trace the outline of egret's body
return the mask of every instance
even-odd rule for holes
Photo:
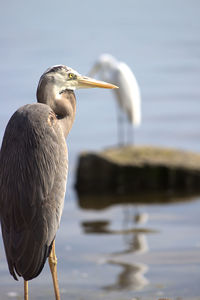
[[[119,109],[118,118],[118,126],[119,144],[123,144],[124,137],[122,136],[123,134],[121,126],[122,126],[123,114],[127,116],[129,123],[136,127],[140,125],[141,121],[141,102],[140,89],[137,81],[133,73],[127,64],[123,62],[118,61],[112,56],[108,54],[102,54],[99,58],[92,69],[90,73],[91,75],[98,74],[101,79],[111,82],[119,87],[119,89],[113,91],[115,94]]]
[[[75,118],[76,104],[74,89],[86,87],[96,87],[113,88],[114,86],[82,76],[72,69],[65,66],[54,66],[46,71],[42,76],[39,82],[37,92],[37,99],[39,103],[25,105],[17,110],[11,118],[6,128],[2,144],[0,155],[0,217],[5,250],[10,273],[17,281],[17,275],[23,277],[25,281],[25,299],[28,299],[27,281],[32,279],[40,274],[48,257],[53,277],[56,299],[60,299],[57,282],[55,247],[54,240],[59,226],[64,203],[67,175],[68,163],[67,146],[65,140],[71,128]]]

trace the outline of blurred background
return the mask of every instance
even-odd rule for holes
[[[65,64],[86,75],[101,53],[109,53],[128,64],[134,73],[141,88],[142,104],[142,123],[135,133],[135,144],[140,145],[151,145],[176,148],[198,152],[200,148],[200,20],[199,16],[200,4],[199,0],[175,0],[161,1],[157,0],[91,1],[49,1],[0,0],[0,88],[1,92],[0,131],[1,140],[9,118],[17,108],[25,104],[35,102],[35,95],[39,77],[50,66],[57,64]],[[169,203],[163,204],[162,195],[153,195],[154,204],[147,204],[144,198],[139,202],[133,196],[131,201],[104,198],[102,207],[96,203],[94,198],[91,205],[87,206],[87,199],[80,199],[73,188],[76,174],[77,159],[80,152],[86,150],[98,150],[115,145],[117,140],[116,121],[116,105],[110,91],[93,89],[76,91],[77,109],[76,119],[68,140],[70,168],[65,206],[61,224],[56,239],[59,277],[62,299],[148,299],[155,299],[165,297],[176,299],[199,299],[200,255],[199,219],[200,200],[198,196],[179,198]],[[23,281],[15,282],[9,275],[1,240],[0,249],[0,299],[23,299]],[[50,274],[47,264],[41,275],[30,283],[30,299],[54,299]]]

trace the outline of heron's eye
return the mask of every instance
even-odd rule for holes
[[[71,79],[75,78],[75,75],[73,73],[69,73],[68,76],[69,79]]]

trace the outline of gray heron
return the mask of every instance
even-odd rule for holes
[[[28,281],[38,276],[42,270],[48,257],[53,280],[56,300],[60,299],[57,276],[57,259],[55,253],[55,237],[59,226],[64,203],[68,166],[68,153],[66,139],[74,121],[76,108],[75,89],[96,87],[103,88],[116,88],[116,86],[84,76],[64,65],[57,65],[46,70],[39,80],[37,91],[37,103],[24,105],[17,110],[10,119],[5,130],[0,153],[0,217],[4,246],[10,274],[18,281],[18,276],[22,276],[24,280],[24,299],[28,300]]]

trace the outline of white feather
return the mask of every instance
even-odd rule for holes
[[[122,111],[124,111],[127,116],[129,121],[135,126],[139,126],[141,123],[141,102],[140,89],[137,81],[133,73],[127,64],[122,62],[118,62],[114,57],[108,54],[102,54],[90,73],[92,75],[98,72],[100,79],[111,82],[119,87],[119,89],[115,89],[112,91],[116,94],[116,99]]]

